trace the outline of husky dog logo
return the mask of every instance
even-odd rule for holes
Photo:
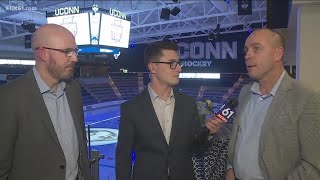
[[[91,146],[96,146],[101,145],[112,144],[117,142],[118,135],[118,131],[117,129],[103,128],[91,128],[90,130],[90,134]]]
[[[98,37],[96,36],[91,35],[91,44],[94,45],[98,45]]]
[[[96,12],[100,9],[99,8],[97,4],[93,4],[92,9],[94,13],[98,13]]]
[[[93,14],[89,17],[91,17],[91,37],[90,41],[91,39],[91,44],[94,45],[98,45],[99,39],[99,30],[100,16],[99,14]]]
[[[245,10],[246,9],[247,9],[249,5],[247,0],[242,0],[241,4],[242,2],[241,7],[241,8]]]

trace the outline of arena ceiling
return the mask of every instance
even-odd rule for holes
[[[111,0],[79,0],[75,1],[57,0],[2,0],[0,3],[0,50],[6,50],[11,49],[17,46],[24,46],[23,40],[24,35],[31,34],[21,27],[21,24],[26,21],[35,24],[39,26],[46,23],[46,12],[54,12],[54,9],[58,8],[74,6],[80,6],[80,8],[88,7],[92,7],[93,4],[97,4],[101,8],[106,9],[113,8],[125,13],[131,17],[131,23],[130,42],[135,44],[151,42],[161,40],[164,38],[175,39],[179,39],[188,37],[207,36],[215,30],[218,24],[220,24],[220,33],[229,33],[245,31],[252,27],[262,27],[266,25],[266,14],[267,0],[252,0],[252,15],[248,15],[238,16],[238,0],[195,0],[191,1],[185,0],[176,1],[168,0],[119,0],[115,1]],[[172,9],[177,6],[181,11],[176,16],[170,15],[169,20],[164,20],[160,18],[162,8],[167,8]]]

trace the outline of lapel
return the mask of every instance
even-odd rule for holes
[[[167,143],[160,124],[158,119],[154,108],[152,103],[150,95],[147,88],[142,92],[142,98],[139,104],[145,111],[145,115],[144,119],[151,122],[151,128],[153,128],[157,135],[158,133],[159,136],[160,141],[161,139],[162,144],[164,144],[168,147],[168,143]]]
[[[32,70],[30,70],[27,74],[26,72],[26,77],[30,83],[30,88],[26,88],[30,90],[31,98],[30,97],[30,102],[33,102],[34,107],[38,107],[35,110],[34,114],[38,114],[36,118],[38,118],[43,122],[49,133],[58,147],[60,147],[62,153],[62,149],[61,147],[57,136],[50,117],[49,113],[47,109],[41,93],[35,78]]]
[[[259,153],[260,155],[264,147],[265,141],[269,131],[274,123],[275,119],[276,120],[279,113],[283,108],[284,104],[285,105],[288,93],[287,93],[292,87],[293,79],[286,73],[275,95],[268,111],[261,129],[261,132],[259,146]]]
[[[177,93],[174,89],[173,91],[175,99],[174,114],[173,113],[172,126],[171,133],[169,142],[169,146],[173,146],[172,145],[174,142],[178,129],[179,125],[183,119],[184,118],[179,116],[183,115],[184,108],[183,110],[183,106],[182,98],[181,98],[179,93]]]

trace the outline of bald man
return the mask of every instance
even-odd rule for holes
[[[74,36],[68,30],[61,26],[50,24],[41,27],[33,34],[32,41],[32,47],[36,63],[34,68],[21,77],[0,87],[0,180],[76,180],[91,179],[86,144],[86,136],[85,132],[80,87],[72,78],[74,67],[77,60],[78,51]]]
[[[302,84],[296,80],[291,78],[283,68],[283,57],[285,49],[284,39],[279,33],[270,29],[260,29],[253,32],[247,39],[245,43],[245,60],[249,76],[255,81],[243,87],[240,92],[237,116],[234,121],[234,126],[229,146],[229,158],[232,162],[234,172],[237,179],[246,180],[282,180],[286,179],[291,180],[313,180],[320,179],[320,94]]]

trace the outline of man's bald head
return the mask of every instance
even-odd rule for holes
[[[267,28],[261,28],[263,29],[258,29],[253,32],[249,37],[254,34],[260,33],[264,35],[269,41],[270,39],[271,44],[275,47],[283,47],[284,50],[285,48],[285,40],[283,36],[278,32],[274,30]]]
[[[73,34],[67,29],[62,26],[54,24],[46,24],[37,29],[36,32],[33,33],[31,42],[32,46],[33,51],[34,50],[38,47],[44,47],[48,46],[50,47],[54,47],[58,44],[63,44],[65,40],[66,41],[75,41],[74,38]]]
[[[73,74],[75,63],[78,61],[77,56],[77,47],[74,36],[70,31],[63,27],[58,25],[52,24],[47,24],[37,29],[32,38],[32,46],[36,62],[35,66],[38,72],[43,79],[50,88],[56,88],[59,82],[63,80],[70,79]]]

